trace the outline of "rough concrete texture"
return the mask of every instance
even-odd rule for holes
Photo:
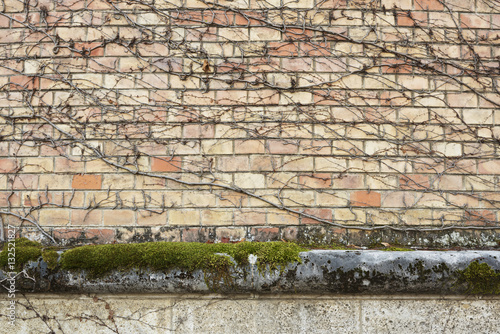
[[[461,272],[475,261],[487,264],[498,273],[500,269],[500,251],[449,251],[445,252],[427,251],[357,251],[335,250],[315,250],[301,253],[302,263],[290,263],[286,268],[266,269],[261,270],[255,265],[241,267],[235,266],[228,272],[212,272],[173,270],[163,272],[137,269],[113,272],[102,278],[89,278],[86,272],[82,271],[49,270],[43,261],[32,263],[28,273],[36,279],[21,279],[17,281],[17,288],[26,292],[118,293],[207,293],[214,292],[229,293],[333,293],[388,294],[403,293],[424,294],[455,294],[468,293],[470,288],[469,284],[460,280]],[[0,281],[6,274],[0,271]]]
[[[4,316],[0,317],[0,334],[25,333],[199,333],[318,333],[365,334],[388,333],[407,334],[449,333],[455,334],[484,333],[490,334],[500,332],[500,319],[496,316],[500,311],[500,298],[455,297],[409,296],[371,296],[355,297],[343,295],[332,296],[291,294],[275,296],[249,294],[228,296],[214,295],[97,295],[31,295],[18,296],[17,317],[14,325],[9,325]],[[0,315],[7,304],[7,300],[2,297]]]

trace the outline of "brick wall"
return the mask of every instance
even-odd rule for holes
[[[340,241],[346,243],[407,240],[424,245],[426,236],[433,240],[465,233],[476,240],[495,240],[500,212],[500,93],[500,7],[489,1],[434,0],[374,1],[326,0],[144,1],[6,0],[0,12],[0,211],[4,228],[8,224],[19,226],[21,235],[63,242],[125,242],[151,240],[194,241],[279,240]]]

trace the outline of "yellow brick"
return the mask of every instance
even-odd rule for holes
[[[263,188],[265,187],[265,176],[261,174],[257,173],[236,173],[234,176],[234,182],[237,187],[246,188],[246,189]]]
[[[102,189],[118,189],[116,190],[133,189],[134,187],[134,177],[133,175],[125,174],[105,174],[103,175],[102,184]]]
[[[216,199],[217,199],[216,195],[210,193],[205,191],[185,191],[182,193],[183,203],[183,207],[216,207]]]
[[[340,221],[346,221],[349,225],[358,224],[365,224],[366,218],[366,211],[362,209],[353,209],[341,208],[339,209],[335,209],[334,212],[334,219]]]
[[[53,158],[26,158],[28,159],[24,159],[23,168],[22,167],[22,172],[27,173],[43,173],[52,172],[53,170]]]
[[[317,205],[323,207],[343,207],[347,206],[349,201],[350,195],[346,192],[338,191],[340,192],[325,192],[317,193],[316,198],[317,196]]]
[[[249,35],[248,28],[219,28],[218,32],[219,40],[222,41],[232,41],[230,42],[239,41],[246,41],[249,39]]]
[[[137,212],[137,224],[140,226],[148,225],[149,226],[165,226],[167,222],[167,212],[164,212],[160,214],[144,210]]]
[[[72,180],[73,176],[71,175],[52,174],[48,175],[44,174],[39,176],[39,189],[44,190],[42,189],[57,190],[71,189]]]
[[[269,225],[298,225],[299,223],[299,219],[298,215],[288,213],[284,210],[274,209],[269,209],[267,213],[267,221]]]
[[[69,224],[69,215],[70,211],[65,209],[45,209],[40,211],[39,220],[39,224],[42,226],[63,226]]]
[[[378,175],[366,175],[366,186],[370,189],[374,190],[379,189],[393,189],[398,187],[398,176],[392,175],[386,175],[380,174]]]
[[[201,213],[201,222],[202,226],[214,226],[229,225],[233,225],[233,215],[232,211],[210,210],[203,210]]]
[[[103,221],[104,225],[123,226],[135,225],[136,222],[135,217],[135,212],[131,210],[126,210],[117,209],[113,210],[107,210],[103,211]]]
[[[268,41],[281,40],[281,32],[278,30],[269,28],[257,27],[258,28],[252,27],[254,28],[250,28],[250,40],[253,41]]]
[[[203,140],[202,143],[202,151],[206,154],[233,154],[233,142],[228,140]]]
[[[116,168],[100,160],[91,160],[93,161],[88,161],[84,164],[86,164],[86,173],[95,173],[112,172],[116,171]]]
[[[286,171],[313,171],[314,167],[313,163],[314,159],[313,157],[293,157],[285,156],[283,159],[283,170]]]
[[[313,206],[315,203],[315,198],[314,200],[315,195],[314,191],[290,190],[285,190],[280,194],[283,201],[286,206]]]
[[[197,210],[169,210],[168,215],[168,222],[170,226],[178,225],[193,226],[200,226],[200,212]]]

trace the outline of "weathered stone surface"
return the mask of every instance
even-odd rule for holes
[[[500,304],[498,300],[476,300],[472,299],[446,300],[426,300],[422,298],[413,300],[362,300],[362,311],[363,333],[369,334],[384,333],[410,334],[417,333],[498,333],[500,329],[500,320],[497,315],[500,311]]]
[[[16,320],[12,326],[3,315],[8,301],[4,296],[0,296],[0,334],[25,333],[160,333],[164,334],[237,333],[259,334],[268,333],[373,334],[377,333],[414,334],[443,333],[447,334],[498,333],[500,328],[500,319],[496,316],[500,310],[500,297],[490,297],[482,299],[465,296],[448,297],[423,295],[415,296],[404,295],[394,296],[383,295],[375,296],[284,294],[280,295],[221,295],[177,294],[155,295],[146,294],[106,295],[67,295],[26,294],[17,296]]]
[[[198,270],[191,272],[182,270],[154,271],[143,269],[134,269],[123,271],[115,271],[101,278],[90,278],[85,271],[48,270],[46,263],[41,260],[30,264],[26,271],[35,279],[18,279],[16,288],[26,292],[116,293],[208,293],[212,292],[231,293],[338,293],[361,294],[435,294],[444,295],[468,293],[470,288],[465,282],[460,281],[461,272],[475,261],[485,263],[498,273],[500,269],[500,251],[450,251],[446,252],[424,251],[382,251],[316,250],[301,253],[302,263],[291,263],[284,268],[260,268],[255,264],[242,267],[236,265],[230,268],[228,272],[216,273]],[[0,281],[6,277],[6,273],[0,271]]]

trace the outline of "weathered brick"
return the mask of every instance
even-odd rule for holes
[[[0,159],[0,173],[14,173],[18,171],[19,167],[17,159],[5,158],[7,159]]]
[[[320,224],[323,223],[315,219],[316,217],[322,220],[331,221],[332,221],[333,215],[332,210],[330,209],[308,209],[304,210],[305,215],[306,214],[312,216],[312,218],[306,217],[302,217],[301,219],[301,223],[304,224]]]
[[[244,240],[246,236],[246,232],[244,228],[237,227],[235,228],[217,228],[216,231],[216,239],[224,243],[232,242],[236,242]]]
[[[103,224],[106,226],[128,226],[136,224],[135,212],[132,210],[113,209],[115,210],[103,210]]]
[[[265,227],[257,228],[259,227],[255,228],[251,228],[250,231],[250,235],[252,235],[253,239],[252,241],[262,242],[277,241],[280,239],[280,233],[279,228],[275,227]]]
[[[102,181],[102,175],[97,175],[86,174],[82,175],[74,175],[73,177],[72,184],[72,188],[75,189],[101,189]]]
[[[500,174],[500,159],[495,159],[497,160],[483,161],[478,161],[478,169],[479,173],[484,174]]]
[[[274,154],[294,154],[298,153],[298,149],[299,143],[295,141],[273,140],[268,140],[267,143],[269,153]]]
[[[381,194],[377,192],[371,191],[372,192],[364,191],[359,191],[351,193],[351,204],[354,206],[378,207],[380,207],[381,203]]]
[[[39,220],[39,224],[42,226],[60,226],[69,225],[70,218],[70,211],[63,209],[45,209],[40,211]]]
[[[201,226],[222,226],[233,225],[233,213],[230,211],[216,210],[210,209],[212,210],[201,210]]]
[[[444,7],[442,3],[437,0],[415,0],[414,5],[415,9],[418,10],[422,10],[439,11],[444,9]]]
[[[137,212],[137,224],[140,226],[148,225],[149,226],[166,226],[167,222],[167,212],[160,213],[143,210]]]
[[[299,223],[299,216],[295,214],[291,214],[286,212],[286,211],[275,209],[269,209],[267,215],[267,220],[269,225],[298,225]]]
[[[200,223],[200,212],[197,210],[169,210],[168,215],[168,225],[171,226],[181,225],[194,226],[198,226]]]
[[[92,210],[76,209],[72,209],[71,212],[71,225],[74,226],[101,225],[102,221],[102,214],[101,210]]]
[[[161,158],[157,157],[153,157],[152,159],[151,157],[151,171],[154,172],[177,172],[181,170],[182,161],[182,157],[167,157]]]

